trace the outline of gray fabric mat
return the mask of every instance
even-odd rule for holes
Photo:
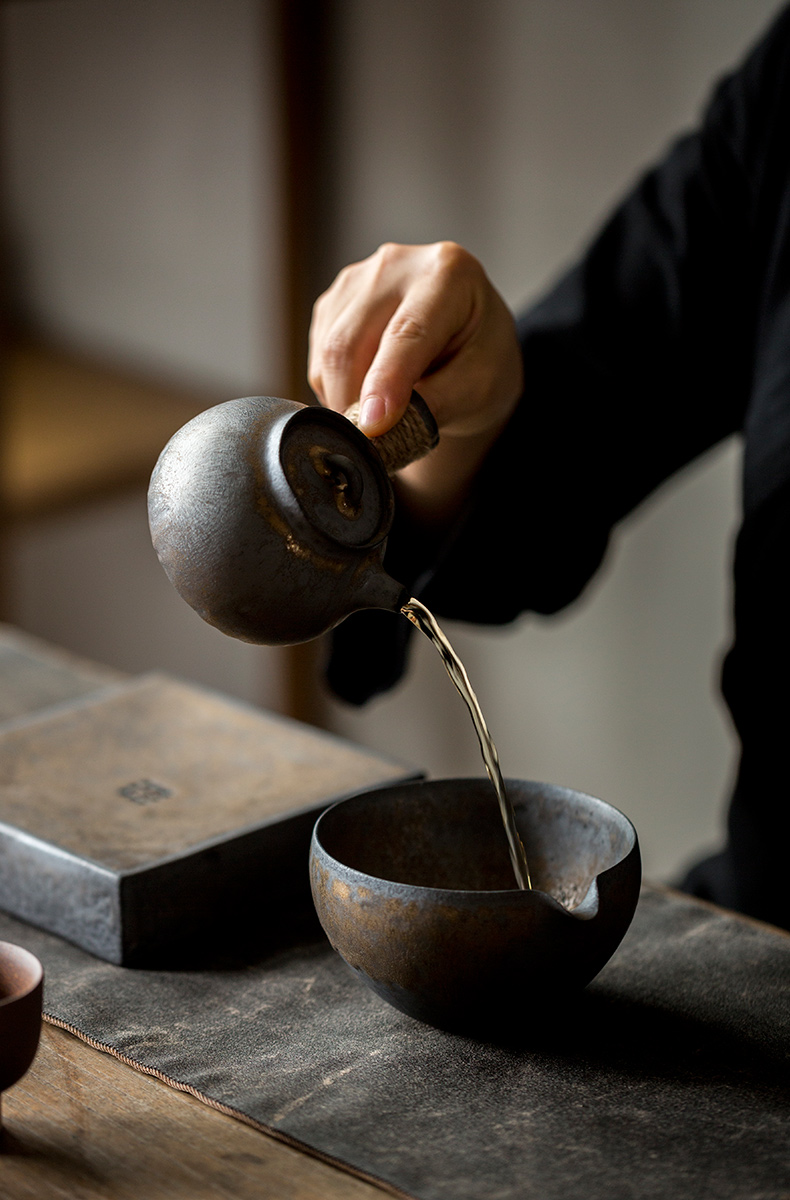
[[[324,941],[313,941],[258,960],[249,945],[206,965],[151,971],[119,968],[0,914],[0,938],[26,944],[46,965],[45,1011],[135,1060],[341,1162],[393,1184],[419,1200],[628,1200],[778,1199],[790,1195],[788,1068],[790,1064],[790,938],[671,894],[646,889],[622,949],[593,984],[550,1024],[527,1023],[522,1040],[496,1045],[440,1032],[400,1015],[362,987]]]

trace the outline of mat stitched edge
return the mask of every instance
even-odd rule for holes
[[[290,1135],[256,1120],[241,1110],[215,1100],[190,1084],[181,1082],[154,1067],[147,1066],[109,1045],[91,1036],[72,1024],[45,1011],[41,1014],[45,1022],[74,1036],[92,1048],[111,1056],[140,1073],[154,1078],[173,1089],[190,1095],[208,1107],[237,1120],[263,1134],[377,1187],[400,1200],[418,1200],[412,1193],[408,1193],[380,1177],[355,1166],[343,1159],[328,1154]]]

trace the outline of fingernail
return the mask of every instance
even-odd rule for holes
[[[386,419],[386,404],[382,397],[371,395],[363,400],[360,407],[359,426],[363,432],[373,431]]]

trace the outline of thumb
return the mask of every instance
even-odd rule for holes
[[[413,388],[430,370],[433,364],[444,356],[463,322],[463,315],[455,311],[455,304],[437,303],[434,296],[416,296],[412,294],[394,313],[383,332],[376,353],[364,378],[360,392],[359,428],[369,437],[381,436],[398,422],[408,406]]]
[[[398,423],[408,405],[414,385],[426,371],[436,354],[433,342],[422,322],[398,309],[383,332],[376,354],[363,380],[360,392],[359,428],[369,437],[380,436]]]

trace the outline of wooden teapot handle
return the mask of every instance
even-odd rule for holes
[[[425,456],[439,442],[439,434],[436,422],[425,401],[413,391],[409,405],[399,422],[385,434],[369,439],[380,455],[388,475],[392,475],[400,469]],[[357,427],[360,407],[358,400],[345,412],[345,416]]]

